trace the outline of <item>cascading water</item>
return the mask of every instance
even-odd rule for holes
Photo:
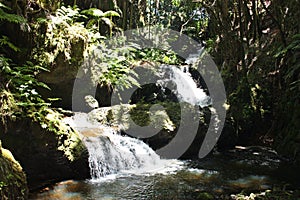
[[[163,160],[147,145],[143,141],[118,134],[116,130],[111,127],[105,126],[93,121],[92,119],[89,119],[89,115],[85,113],[74,113],[76,114],[72,117],[65,118],[65,122],[81,133],[83,141],[89,152],[89,161],[90,173],[93,180],[97,180],[111,174],[115,174],[122,171],[132,172],[137,173],[141,172],[143,173],[161,169],[168,170],[172,170],[172,163],[179,162],[174,160]]]
[[[189,71],[189,67],[191,67],[197,63],[200,57],[204,50],[204,47],[199,46],[198,51],[194,54],[190,54],[186,61],[185,60],[186,65],[180,67],[171,65],[161,65],[160,70],[158,84],[163,87],[169,87],[173,88],[172,92],[176,94],[179,101],[182,102],[186,102],[192,105],[198,105],[201,107],[205,107],[211,105],[211,101],[210,97],[206,94],[202,88],[197,87],[197,85],[193,79]],[[175,87],[172,86],[172,83],[174,83]]]
[[[210,105],[210,100],[209,96],[207,96],[203,89],[197,87],[197,86],[191,75],[188,71],[188,66],[187,66],[180,68],[170,65],[162,65],[161,68],[161,72],[162,70],[161,76],[164,77],[163,79],[158,81],[158,85],[159,84],[163,87],[168,87],[169,82],[175,83],[176,87],[172,90],[177,96],[179,101],[181,102],[185,102],[189,103],[193,105],[199,105],[200,107],[204,107]]]
[[[90,118],[91,116],[86,113],[76,113],[73,117],[66,118],[65,122],[71,126],[80,133],[89,153],[89,166],[92,179],[99,179],[108,175],[126,171],[134,170],[134,174],[138,171],[143,172],[152,171],[158,169],[168,170],[167,168],[172,165],[173,160],[162,160],[150,147],[140,140],[120,135],[116,129],[103,125]],[[202,89],[198,88],[187,68],[189,67],[188,65],[180,68],[170,65],[161,65],[158,74],[159,78],[157,83],[161,85],[162,88],[171,86],[171,90],[177,97],[180,102],[186,102],[193,105],[198,105],[202,107],[210,105],[210,99]],[[191,65],[197,61],[194,57],[198,58],[202,51],[201,50],[187,59],[187,64]]]
[[[89,163],[91,171],[91,175],[93,179],[98,179],[105,176],[110,174],[114,174],[120,171],[136,169],[151,166],[156,166],[160,161],[159,157],[151,148],[141,141],[136,139],[120,135],[113,132],[109,126],[104,128],[105,131],[103,135],[99,137],[86,137],[84,140],[89,152]]]

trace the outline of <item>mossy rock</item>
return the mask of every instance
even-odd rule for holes
[[[9,150],[3,149],[1,146],[1,140],[0,143],[0,199],[6,200],[23,199],[27,199],[28,194],[28,190],[27,185],[26,176],[21,166],[15,159]]]
[[[97,121],[103,124],[114,126],[119,126],[121,123],[122,127],[121,128],[125,131],[130,128],[131,124],[134,123],[140,126],[147,126],[151,124],[155,127],[159,127],[166,131],[171,132],[175,130],[180,126],[181,120],[181,104],[174,102],[158,102],[155,104],[149,103],[129,104],[125,104],[99,108],[94,110],[89,113],[89,119],[92,121]],[[200,121],[204,121],[203,115],[201,115]]]
[[[69,179],[86,179],[90,177],[88,162],[88,151],[79,137],[79,136],[70,129],[66,129],[66,132],[58,134],[52,131],[48,131],[40,127],[40,125],[24,119],[25,120],[12,122],[8,126],[7,133],[0,135],[3,145],[11,150],[15,157],[21,164],[27,176],[28,187],[31,189],[37,189],[51,183],[58,181]]]
[[[202,192],[197,195],[197,199],[206,200],[211,200],[215,199],[213,195],[209,193],[205,192]]]
[[[118,128],[123,134],[145,139],[141,139],[155,150],[159,149],[166,145],[175,137],[180,126],[187,122],[181,119],[182,115],[187,114],[181,112],[189,112],[195,110],[196,112],[200,111],[200,113],[193,115],[199,117],[199,127],[195,134],[195,140],[183,156],[185,158],[189,158],[197,156],[201,145],[207,130],[208,124],[210,117],[210,112],[208,108],[202,109],[196,108],[192,105],[186,103],[170,102],[166,102],[144,103],[142,102],[137,104],[125,104],[99,108],[94,110],[89,113],[89,119],[92,121],[97,121],[103,124]],[[146,129],[139,129],[139,127],[149,127],[149,133],[147,132],[141,133],[141,131]],[[155,136],[150,134],[155,133]],[[188,113],[192,115],[194,113]]]

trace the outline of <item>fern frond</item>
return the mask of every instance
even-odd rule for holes
[[[14,14],[10,14],[6,12],[2,9],[0,7],[0,21],[7,21],[13,23],[19,24],[24,23],[26,23],[26,19],[18,15]]]

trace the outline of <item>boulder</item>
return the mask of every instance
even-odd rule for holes
[[[10,151],[6,149],[3,149],[1,145],[1,140],[0,142],[0,199],[6,200],[7,199],[13,199],[11,200],[18,199],[27,199],[28,193],[28,189],[27,185],[26,176],[20,164],[16,161],[14,157]]]
[[[97,121],[103,124],[115,127],[123,134],[139,138],[148,144],[155,150],[162,148],[170,142],[176,135],[179,128],[182,124],[179,123],[187,123],[183,120],[181,120],[181,112],[185,112],[185,109],[181,109],[182,104],[174,102],[157,102],[157,104],[151,104],[147,103],[115,105],[116,106],[98,108],[89,113],[89,119],[92,121]],[[183,155],[182,158],[190,158],[197,157],[200,148],[208,127],[210,113],[209,108],[201,109],[198,108],[200,114],[194,116],[199,116],[199,120],[198,129],[195,133],[194,140],[192,144]],[[142,130],[135,126],[137,125],[143,127],[147,126],[150,131],[149,133],[139,131]],[[185,106],[193,106],[185,103]]]
[[[7,128],[7,133],[0,135],[3,145],[10,149],[22,166],[27,176],[28,185],[30,189],[37,189],[51,183],[68,179],[85,179],[90,177],[88,162],[88,152],[77,134],[70,129],[66,129],[66,132],[58,134],[41,128],[39,124],[33,123],[29,120],[10,122]]]

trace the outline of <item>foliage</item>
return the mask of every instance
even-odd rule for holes
[[[112,29],[114,25],[112,21],[112,17],[119,17],[118,13],[114,11],[109,11],[103,12],[99,9],[93,8],[81,11],[77,8],[66,7],[62,7],[56,11],[55,15],[50,17],[50,20],[42,20],[41,23],[45,23],[47,28],[43,38],[40,39],[42,47],[38,46],[35,50],[36,54],[36,60],[43,65],[51,66],[58,62],[59,56],[62,55],[66,61],[78,67],[81,65],[83,58],[87,61],[86,66],[88,71],[90,71],[95,84],[108,85],[114,86],[119,85],[122,87],[128,87],[132,84],[136,84],[134,79],[130,75],[130,61],[132,60],[130,52],[133,48],[120,46],[122,47],[115,49],[111,44],[107,45],[102,41],[107,38],[100,35],[99,30],[102,26],[100,28],[100,20],[104,21],[110,28],[110,36],[112,36]],[[78,44],[83,44],[82,51],[73,45]],[[93,64],[89,63],[91,57]],[[120,41],[116,41],[119,47]]]
[[[135,49],[130,45],[125,44],[124,41],[125,38],[120,36],[112,38],[107,42],[97,42],[91,45],[86,49],[85,56],[85,62],[83,65],[84,71],[91,74],[92,81],[96,85],[106,86],[116,88],[117,85],[120,88],[127,88],[133,85],[138,85],[134,77],[136,74],[130,70],[134,59],[134,53]]]
[[[11,14],[6,11],[10,11],[11,9],[0,2],[0,21],[6,21],[12,23],[16,23],[20,24],[21,23],[25,23],[26,21],[26,19],[20,16],[15,14]]]
[[[171,28],[188,35],[198,40],[205,40],[205,44],[220,69],[225,82],[230,107],[228,115],[240,136],[255,133],[255,137],[264,139],[269,137],[278,138],[278,143],[285,143],[280,148],[290,147],[289,154],[299,155],[296,142],[289,145],[291,141],[298,138],[299,100],[300,75],[299,54],[300,37],[299,32],[299,5],[290,0],[284,1],[269,1],[259,0],[243,1],[239,0],[227,1],[190,0],[116,1],[108,1],[96,3],[92,1],[72,1],[75,6],[80,4],[81,8],[60,6],[65,2],[66,6],[70,1],[50,1],[38,0],[37,4],[40,9],[38,14],[29,11],[36,1],[30,1],[29,9],[24,9],[23,14],[36,26],[34,30],[37,34],[31,36],[35,47],[32,53],[34,61],[28,56],[25,60],[33,61],[16,65],[9,56],[11,52],[22,53],[20,48],[10,41],[11,35],[1,35],[0,40],[1,50],[0,55],[1,71],[0,84],[1,120],[3,124],[9,118],[13,119],[24,115],[40,122],[45,127],[49,125],[45,117],[50,113],[48,105],[37,92],[37,88],[47,87],[35,79],[39,71],[52,70],[60,63],[77,68],[85,61],[84,65],[95,83],[113,88],[117,86],[128,87],[138,84],[131,69],[137,61],[147,61],[170,64],[182,64],[180,59],[173,51],[153,49],[140,49],[134,44],[125,44],[125,39],[121,37],[116,38],[112,37],[122,35],[121,26],[124,30],[147,25],[159,25],[167,28]],[[13,14],[19,12],[0,3],[0,24],[11,23],[24,24],[27,20],[19,15]],[[54,123],[53,128],[60,126]],[[112,8],[116,10],[104,11]]]
[[[6,53],[6,49],[10,49],[15,52],[19,52],[21,50],[11,42],[7,36],[2,36],[2,39],[0,39],[0,45],[1,49],[0,60],[1,65],[0,68],[1,79],[0,80],[0,101],[1,103],[0,108],[1,120],[3,125],[5,125],[8,119],[15,119],[18,117],[31,117],[38,122],[39,118],[39,112],[41,108],[48,106],[37,92],[36,89],[38,87],[42,87],[47,88],[46,85],[38,81],[35,76],[40,70],[45,70],[42,68],[34,65],[30,62],[28,62],[22,66],[18,66],[13,63],[11,59],[7,57]],[[6,14],[1,18],[10,22],[19,23],[27,21],[18,15],[10,14]],[[3,4],[0,5],[3,7]],[[7,7],[4,8],[8,9]]]
[[[287,89],[291,92],[295,92],[295,96],[293,96],[293,98],[298,99],[299,97],[299,93],[298,93],[300,86],[299,73],[300,75],[300,61],[299,57],[300,53],[300,34],[296,34],[291,37],[291,40],[287,47],[280,51],[275,56],[275,57],[283,59],[289,66],[286,68],[284,76],[284,81],[287,85]]]
[[[277,1],[265,1],[255,0],[247,2],[238,0],[232,1],[224,1],[218,0],[212,1],[200,1],[209,15],[208,32],[209,39],[207,43],[216,64],[220,67],[225,84],[230,108],[227,116],[233,119],[234,126],[241,139],[244,136],[251,138],[250,143],[262,139],[262,143],[267,141],[272,141],[276,138],[277,130],[282,132],[283,126],[277,127],[281,122],[287,124],[287,120],[280,117],[284,115],[283,111],[287,103],[291,103],[290,99],[298,96],[296,92],[288,92],[299,79],[297,68],[290,60],[296,60],[295,50],[298,43],[292,37],[299,29],[294,21],[299,14],[289,0],[282,4]],[[284,101],[284,106],[279,102]],[[287,15],[281,15],[286,11]],[[289,93],[288,97],[284,96]]]
[[[20,165],[15,159],[11,153],[11,152],[5,149],[1,148],[1,144],[0,147],[0,198],[3,199],[27,199],[28,191],[27,185],[26,176],[22,169]]]
[[[44,70],[37,66],[33,66],[33,63],[28,63],[22,66],[18,67],[11,64],[9,59],[2,59],[2,66],[0,70],[1,76],[5,77],[5,80],[0,80],[5,83],[1,86],[2,90],[0,94],[1,108],[1,113],[2,123],[5,124],[9,117],[11,119],[15,119],[18,117],[29,117],[36,121],[41,121],[41,112],[39,112],[50,105],[44,101],[41,96],[37,93],[36,88],[41,87],[48,88],[46,85],[38,81],[35,77],[35,73],[39,70]]]
[[[75,22],[80,16],[79,9],[75,8],[75,9],[68,7],[62,7],[57,10],[54,16],[50,16],[50,20],[43,19],[39,19],[39,20],[35,29],[39,30],[40,26],[45,25],[46,27],[45,33],[41,34],[42,38],[38,38],[37,42],[41,43],[33,52],[35,60],[43,66],[50,66],[54,62],[61,53],[66,61],[71,62],[72,60],[72,54],[74,50],[72,47],[72,45],[80,42],[87,43],[89,38],[89,32],[84,27],[83,22]]]
[[[102,12],[102,10],[95,8],[89,8],[91,9],[81,11],[83,12],[81,13],[89,16],[89,20],[87,24],[87,28],[89,28],[93,27],[96,23],[97,27],[97,31],[100,31],[100,21],[102,21],[107,25],[109,26],[109,33],[110,37],[112,37],[112,33],[113,27],[117,26],[113,23],[112,17],[120,17],[119,13],[118,13],[115,11],[109,10],[111,11]]]
[[[5,55],[6,49],[10,49],[16,52],[20,52],[20,49],[11,42],[7,36],[3,36],[0,40],[0,45],[2,54],[0,54],[0,72],[1,76],[0,81],[0,118],[3,125],[6,126],[7,122],[10,120],[29,118],[33,121],[37,122],[44,128],[57,134],[58,140],[58,149],[64,151],[65,155],[72,161],[77,152],[75,152],[77,147],[80,146],[75,136],[76,135],[73,130],[62,122],[62,115],[48,107],[51,103],[47,103],[37,91],[38,89],[42,88],[49,89],[47,85],[37,80],[37,76],[39,73],[48,70],[38,65],[36,65],[31,62],[27,62],[21,66],[14,64],[12,60]],[[71,17],[77,14],[76,11],[67,14],[60,11],[58,15],[59,15],[63,18],[62,23],[71,20]],[[58,46],[63,46],[65,41],[57,41]],[[62,138],[67,138],[67,142]]]
[[[149,15],[148,24],[161,24],[165,26],[165,27],[169,27],[180,32],[180,33],[184,33],[194,38],[202,38],[208,24],[208,16],[206,12],[202,7],[200,3],[195,2],[191,0],[184,1],[182,0],[163,0],[161,1],[149,1],[152,2],[148,5],[149,11]]]
[[[159,49],[142,49],[138,51],[136,51],[136,58],[140,60],[144,60],[161,63],[173,65],[177,65],[182,63],[182,61],[176,53],[170,50],[168,51],[163,50]]]
[[[278,103],[277,112],[281,114],[278,117],[278,122],[276,125],[276,137],[275,146],[280,153],[285,155],[293,159],[299,163],[300,161],[300,154],[299,141],[300,135],[299,131],[300,125],[299,126],[300,111],[299,97],[300,89],[300,75],[300,60],[299,58],[300,50],[299,46],[300,42],[300,38],[299,34],[294,34],[288,42],[287,47],[280,48],[279,52],[275,56],[285,68],[282,67],[283,74],[282,79],[281,85],[282,89],[282,95]]]

